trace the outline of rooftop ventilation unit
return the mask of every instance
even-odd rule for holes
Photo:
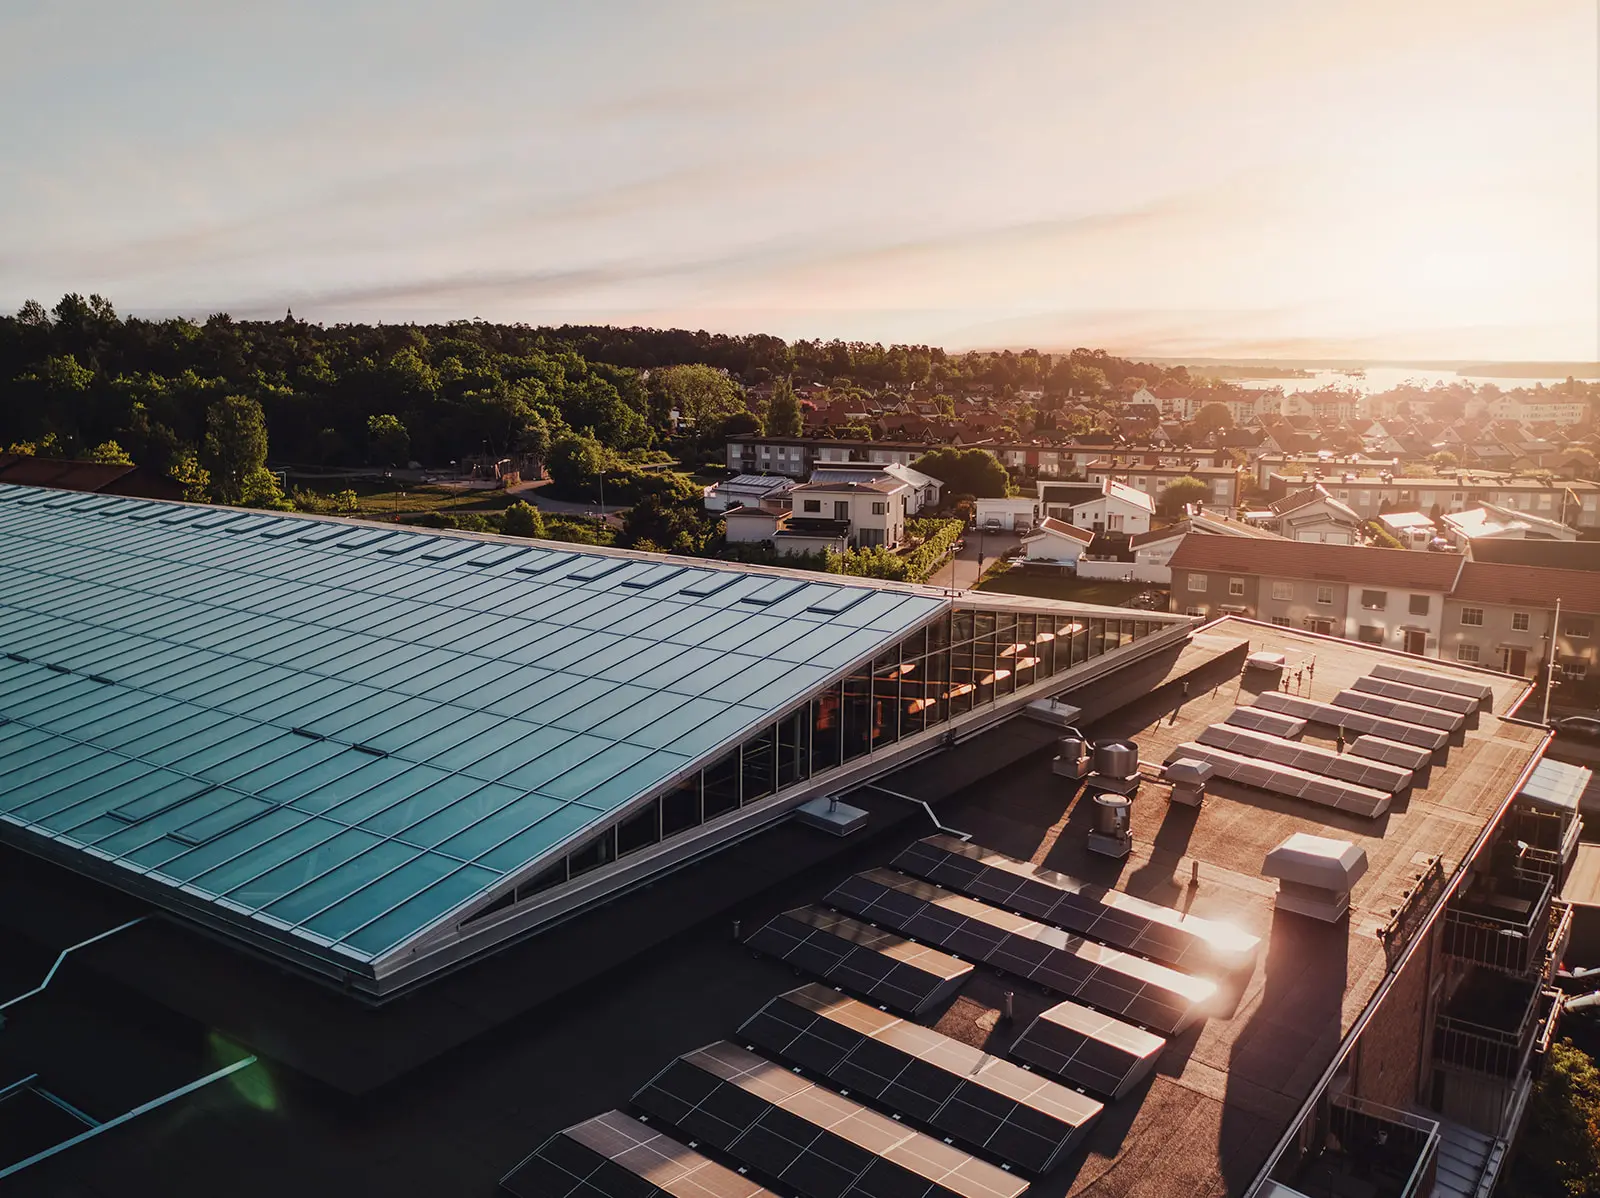
[[[1186,806],[1201,807],[1207,783],[1215,772],[1212,764],[1198,759],[1183,757],[1168,763],[1163,770],[1163,779],[1172,784],[1171,801]]]
[[[1100,792],[1093,795],[1095,826],[1088,836],[1088,850],[1118,859],[1127,857],[1132,849],[1131,821],[1132,800],[1128,796],[1111,792]]]
[[[1087,785],[1094,790],[1130,795],[1137,791],[1139,783],[1139,756],[1137,744],[1131,741],[1119,740],[1104,740],[1094,742],[1092,754],[1092,770],[1087,779]]]
[[[1067,735],[1058,740],[1058,752],[1052,763],[1052,770],[1055,775],[1081,781],[1088,773],[1092,763],[1084,739],[1078,735]]]
[[[1279,879],[1279,890],[1276,901],[1277,908],[1331,923],[1342,919],[1349,910],[1350,891],[1367,870],[1366,851],[1350,841],[1295,833],[1266,854],[1262,875]]]
[[[1063,729],[1069,729],[1075,726],[1082,714],[1081,709],[1055,698],[1048,698],[1031,701],[1024,709],[1026,715],[1041,722]]]

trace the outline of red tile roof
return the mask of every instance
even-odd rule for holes
[[[1172,557],[1173,570],[1210,571],[1349,583],[1357,585],[1440,592],[1450,591],[1465,559],[1457,555],[1357,546],[1220,536],[1193,536],[1185,538]]]
[[[1087,545],[1092,542],[1094,534],[1088,530],[1078,528],[1068,523],[1053,517],[1045,517],[1039,524],[1040,529],[1063,535]]]
[[[1559,597],[1564,611],[1600,614],[1600,574],[1591,571],[1534,567],[1504,563],[1467,561],[1451,598],[1463,601],[1540,610],[1552,609]]]

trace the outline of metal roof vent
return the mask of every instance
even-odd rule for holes
[[[1058,740],[1058,753],[1052,763],[1053,774],[1076,780],[1082,780],[1089,772],[1090,764],[1086,743],[1080,735],[1067,735]]]
[[[1194,758],[1180,758],[1164,766],[1163,778],[1172,785],[1171,802],[1194,807],[1201,807],[1207,783],[1214,773],[1214,766],[1209,762]]]
[[[1351,888],[1366,872],[1368,865],[1365,850],[1350,841],[1295,833],[1266,854],[1262,875],[1279,879],[1279,890],[1276,901],[1277,909],[1290,911],[1328,922],[1338,922],[1348,911]]]

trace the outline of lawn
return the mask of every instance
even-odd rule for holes
[[[345,514],[379,520],[432,512],[485,512],[501,510],[520,497],[498,489],[469,489],[423,484],[397,489],[392,480],[362,478],[297,477],[291,473],[289,480],[290,488],[303,488],[325,496],[347,488],[356,492],[357,511]]]
[[[1049,574],[1012,568],[989,573],[977,586],[976,590],[1079,602],[1107,606],[1123,606],[1137,594],[1153,589],[1149,584],[1114,581],[1080,580],[1071,574]]]

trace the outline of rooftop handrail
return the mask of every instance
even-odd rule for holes
[[[60,952],[39,985],[0,1004],[0,1012],[42,992],[50,985],[57,972],[67,957],[72,953],[144,921],[148,916],[140,916],[69,946]]]

